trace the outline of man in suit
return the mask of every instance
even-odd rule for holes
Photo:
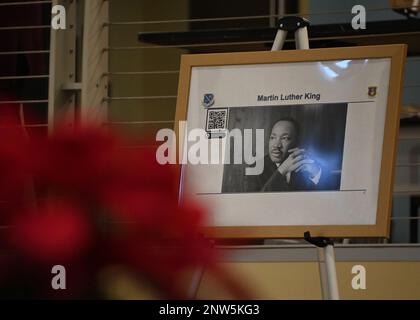
[[[327,170],[316,161],[310,157],[306,150],[298,147],[299,143],[299,124],[292,118],[282,118],[273,125],[269,139],[268,148],[268,153],[264,158],[264,170],[261,175],[250,176],[245,176],[245,192],[293,191],[330,190],[335,190],[339,189],[339,183],[330,179]]]

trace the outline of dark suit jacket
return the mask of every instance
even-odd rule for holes
[[[271,161],[269,155],[264,156],[264,171],[259,175],[250,176],[252,175],[245,176],[245,181],[244,190],[247,192],[260,192],[283,191],[302,191],[339,190],[340,186],[341,175],[332,176],[327,168],[323,167],[320,179],[317,185],[310,180],[308,173],[302,172],[296,173],[292,171],[289,183],[285,176],[281,175],[277,168],[276,164]]]

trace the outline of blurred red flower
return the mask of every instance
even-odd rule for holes
[[[112,160],[117,148],[116,142],[113,137],[98,130],[90,129],[72,131],[68,130],[60,130],[48,140],[44,141],[39,141],[33,144],[33,154],[34,172],[40,183],[53,188],[54,192],[91,200],[98,201],[97,197],[109,176],[112,169]]]
[[[204,214],[201,208],[187,201],[182,206],[178,205],[178,181],[171,166],[162,166],[157,163],[154,149],[124,149],[122,141],[115,136],[96,129],[59,130],[47,141],[31,141],[16,133],[10,134],[0,141],[0,173],[2,177],[0,188],[6,202],[15,202],[29,184],[45,190],[43,197],[35,202],[23,197],[24,201],[18,206],[8,206],[11,226],[0,246],[11,255],[20,257],[17,261],[28,261],[25,271],[28,275],[35,270],[49,275],[51,265],[68,263],[75,270],[73,286],[79,288],[77,292],[92,293],[92,274],[98,274],[101,268],[111,265],[123,265],[149,280],[163,290],[163,295],[169,297],[186,298],[174,280],[186,271],[203,266],[210,268],[215,267],[217,255],[208,241],[200,236],[200,228],[204,221]],[[22,266],[14,268],[14,259],[5,259],[0,269],[9,262],[7,270],[22,270]],[[52,293],[48,291],[40,294],[48,296]]]
[[[18,205],[23,200],[25,193],[25,188],[31,174],[31,164],[27,158],[27,148],[28,144],[21,131],[20,131],[15,127],[10,126],[7,130],[1,130],[2,136],[0,140],[0,201],[4,202],[7,200],[9,205],[14,206]]]
[[[39,263],[51,265],[74,261],[87,250],[91,240],[91,229],[86,216],[82,210],[69,203],[49,203],[37,210],[32,210],[21,215],[16,216],[10,236],[9,241],[19,253],[30,258]]]

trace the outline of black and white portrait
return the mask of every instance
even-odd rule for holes
[[[264,129],[264,156],[262,160],[264,164],[262,173],[257,175],[247,175],[245,169],[253,165],[241,164],[224,164],[222,193],[267,192],[312,191],[340,190],[341,173],[347,113],[347,103],[323,104],[286,106],[240,107],[230,108],[229,113],[228,129]],[[232,159],[234,150],[231,142],[229,151]],[[253,139],[254,149],[256,143]]]

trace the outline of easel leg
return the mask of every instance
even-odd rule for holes
[[[203,267],[197,267],[194,271],[192,277],[190,287],[188,291],[188,298],[191,299],[196,299],[201,282],[202,279],[204,274],[205,268]]]
[[[333,245],[328,245],[324,247],[318,247],[318,252],[321,284],[323,299],[326,300],[339,300],[339,294],[337,277],[335,260],[334,247]]]
[[[324,300],[339,300],[339,294],[335,261],[334,246],[333,242],[329,238],[323,237],[312,237],[309,231],[304,233],[304,239],[308,242],[317,247],[318,253],[319,268],[320,274],[322,293]]]
[[[277,51],[282,50],[283,46],[287,36],[287,32],[279,29],[280,30],[277,30],[276,36],[273,43],[271,50],[272,51]]]
[[[296,48],[300,50],[303,49],[309,49],[309,43],[308,32],[307,27],[301,27],[303,28],[298,28],[295,32],[295,38]]]

